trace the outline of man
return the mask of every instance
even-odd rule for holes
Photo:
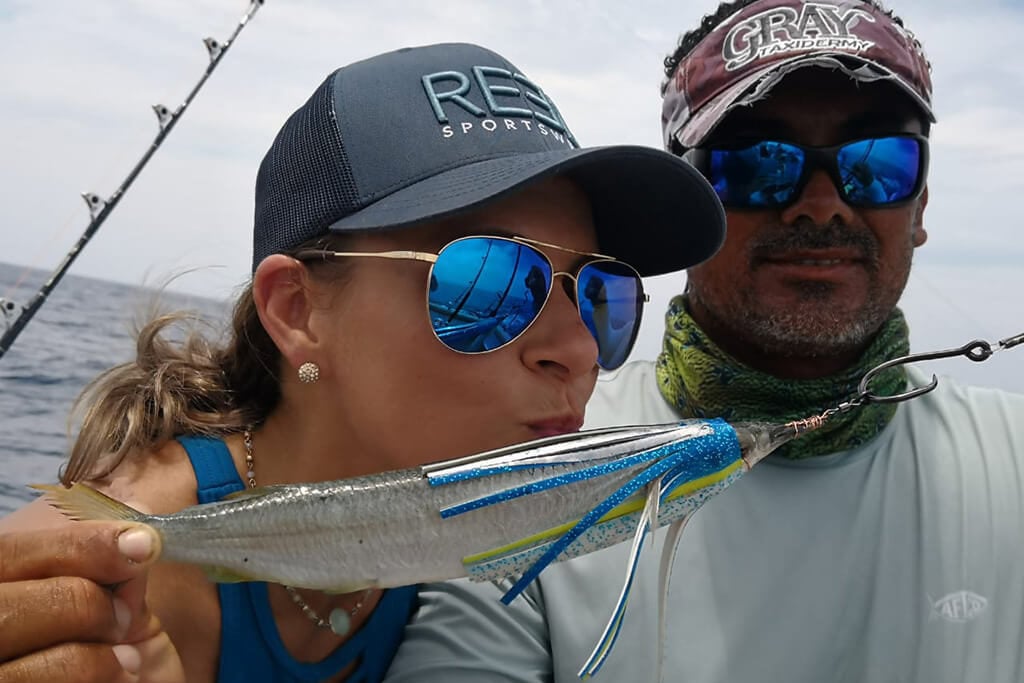
[[[727,207],[728,237],[718,255],[688,271],[687,290],[669,306],[664,351],[656,363],[634,362],[602,380],[588,410],[588,427],[667,422],[696,415],[776,422],[814,415],[855,395],[857,383],[871,367],[909,351],[909,333],[897,304],[909,274],[914,249],[925,243],[927,137],[932,121],[930,69],[920,45],[899,19],[867,0],[745,0],[719,6],[667,61],[663,121],[666,146],[701,167]],[[934,392],[907,403],[870,405],[847,413],[831,427],[791,442],[694,515],[681,539],[672,574],[663,647],[665,680],[734,683],[849,681],[1024,681],[1024,542],[1024,397],[958,385],[944,378]],[[623,581],[629,547],[621,546],[551,567],[508,609],[497,603],[498,590],[462,582],[429,588],[394,669],[394,681],[572,681],[597,642]],[[644,552],[617,643],[595,681],[653,681],[658,667],[658,542]],[[872,387],[877,394],[894,394],[927,381],[920,371],[892,370]]]

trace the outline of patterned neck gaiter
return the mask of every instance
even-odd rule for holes
[[[666,317],[666,330],[662,352],[657,359],[656,373],[661,395],[684,417],[721,417],[729,421],[762,421],[782,423],[819,414],[856,395],[859,382],[866,372],[881,363],[909,352],[909,332],[901,310],[895,309],[874,340],[854,365],[833,376],[806,380],[781,379],[755,370],[737,361],[713,343],[688,313],[684,296],[677,296],[671,301]],[[853,449],[871,439],[887,425],[895,413],[896,404],[869,404],[832,417],[823,428],[783,445],[776,453],[786,458],[799,459]],[[901,392],[906,387],[906,376],[902,365],[881,373],[872,383],[872,391],[883,395]]]

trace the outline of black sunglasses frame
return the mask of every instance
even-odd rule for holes
[[[787,208],[797,202],[804,191],[812,173],[819,169],[824,169],[832,181],[840,198],[848,205],[859,208],[881,209],[899,207],[920,198],[926,184],[930,158],[928,137],[914,133],[887,134],[848,140],[836,145],[819,147],[803,145],[789,140],[758,138],[744,138],[731,141],[727,144],[709,144],[686,151],[682,156],[693,165],[714,185],[710,165],[712,152],[745,149],[761,143],[771,142],[783,144],[798,148],[803,152],[804,158],[800,175],[793,184],[792,194],[785,202],[770,204],[754,204],[722,199],[724,206],[737,209],[754,210],[774,210]],[[868,202],[852,200],[846,193],[838,162],[838,152],[849,145],[879,139],[902,138],[915,140],[918,144],[918,169],[913,189],[906,197],[898,200],[882,202]]]

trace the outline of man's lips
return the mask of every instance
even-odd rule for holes
[[[801,279],[829,279],[849,275],[852,270],[864,270],[867,260],[861,251],[847,248],[834,249],[795,250],[759,256],[757,266],[769,268],[786,276]]]
[[[763,263],[785,265],[793,264],[802,265],[833,265],[853,263],[862,263],[866,261],[864,254],[859,250],[847,248],[834,248],[832,249],[815,249],[793,250],[766,254],[759,256],[758,260]]]

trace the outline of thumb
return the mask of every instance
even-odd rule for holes
[[[124,630],[121,642],[129,643],[148,638],[160,629],[159,624],[150,611],[146,597],[149,572],[149,567],[159,556],[161,549],[160,537],[152,528],[144,525],[138,525],[129,528],[120,533],[117,539],[118,548],[121,554],[137,564],[147,565],[145,570],[127,580],[113,586],[112,592],[117,620]]]
[[[162,550],[160,535],[150,527],[142,525],[127,531],[118,538],[119,551],[144,566],[144,570],[138,575],[113,587],[113,595],[119,620],[123,618],[127,626],[126,631],[115,651],[124,669],[137,675],[137,680],[143,683],[185,683],[185,674],[182,662],[173,643],[158,618],[150,608],[147,598],[149,571]]]

